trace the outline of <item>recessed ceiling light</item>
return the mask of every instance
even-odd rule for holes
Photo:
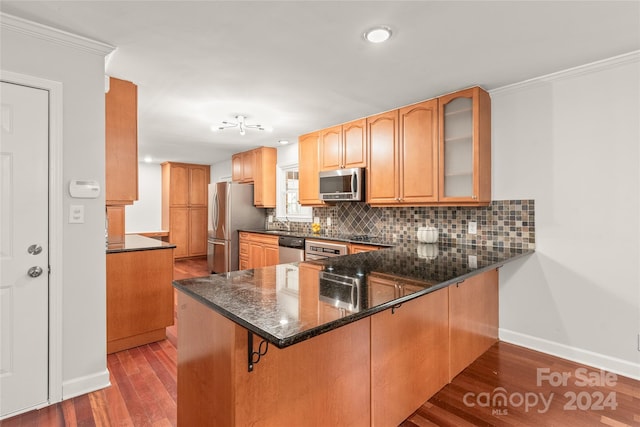
[[[386,41],[390,38],[392,34],[392,30],[387,26],[379,26],[372,28],[367,31],[363,35],[364,39],[372,43],[381,43]]]
[[[286,145],[290,142],[287,140],[280,140],[277,142],[281,145]]]
[[[144,162],[147,163],[151,163],[153,160],[151,156],[148,155],[144,157]]]

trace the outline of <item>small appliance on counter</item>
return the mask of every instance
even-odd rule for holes
[[[224,273],[238,270],[239,256],[239,242],[238,229],[264,229],[266,217],[264,209],[256,208],[253,204],[254,186],[250,184],[245,184],[226,182],[219,182],[214,184],[209,184],[209,206],[208,249],[207,257],[209,270],[213,273]]]

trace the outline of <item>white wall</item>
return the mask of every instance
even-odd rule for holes
[[[211,165],[210,175],[211,179],[211,183],[214,183],[222,181],[230,180],[232,173],[232,165],[231,158],[227,160],[223,161]]]
[[[293,143],[277,147],[277,166],[285,166],[293,164],[298,164],[299,160],[298,155],[298,143]]]
[[[62,343],[62,396],[66,398],[109,385],[109,379],[106,367],[105,207],[104,190],[97,199],[72,199],[67,190],[70,179],[88,179],[97,180],[103,189],[105,172],[104,133],[104,58],[101,54],[54,42],[45,37],[35,37],[3,25],[1,31],[1,66],[4,70],[63,83],[63,189],[56,188],[62,195],[63,216],[62,235],[52,237],[62,240],[62,255],[58,254],[62,261],[63,338]],[[85,205],[85,224],[67,224],[65,215],[71,203]]]
[[[157,231],[161,230],[162,188],[162,168],[160,164],[148,163],[138,163],[138,200],[132,205],[125,206],[125,232],[130,233]]]
[[[493,199],[535,199],[536,253],[525,260],[505,266],[500,272],[500,334],[502,339],[640,379],[640,355],[638,337],[640,330],[640,171],[640,56],[637,52],[617,59],[492,91],[493,139]]]

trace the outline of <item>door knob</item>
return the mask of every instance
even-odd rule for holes
[[[28,246],[28,253],[33,255],[37,255],[41,253],[42,251],[42,247],[39,245],[35,244]]]
[[[30,277],[38,277],[42,274],[43,270],[42,268],[38,266],[30,267],[27,273]]]

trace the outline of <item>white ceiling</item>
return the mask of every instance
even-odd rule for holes
[[[41,1],[0,1],[1,11],[117,46],[106,65],[106,74],[135,82],[139,89],[139,158],[150,155],[158,162],[166,160],[208,163],[229,159],[231,154],[261,145],[276,146],[279,139],[295,141],[301,134],[423,100],[472,85],[479,85],[489,90],[523,80],[640,49],[640,1],[406,1]],[[242,113],[248,122],[273,127],[273,132],[250,131],[242,137],[235,128],[213,133],[209,128]],[[381,45],[366,44],[361,37],[364,30],[383,23],[395,30],[391,41]]]

